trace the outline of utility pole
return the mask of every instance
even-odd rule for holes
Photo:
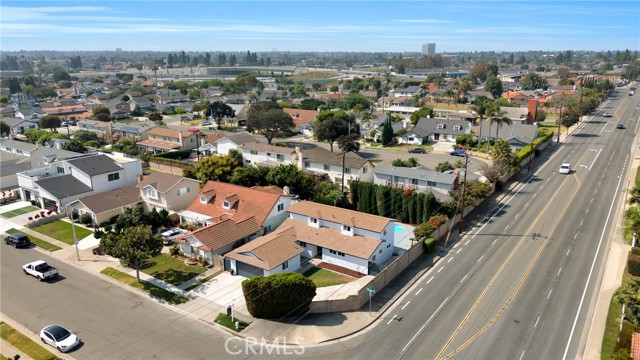
[[[560,111],[558,121],[558,130],[557,139],[557,143],[560,143],[560,138],[561,126],[562,114],[563,104],[561,104],[560,109]]]
[[[533,158],[534,151],[533,146],[533,141],[532,139],[530,146],[530,157],[528,165],[528,172],[532,171],[531,170],[531,165]]]
[[[465,202],[467,177],[468,165],[468,160],[469,156],[467,152],[465,152],[465,170],[463,179],[463,189],[461,201],[461,217],[459,230],[459,234],[461,234],[464,220],[464,210]]]

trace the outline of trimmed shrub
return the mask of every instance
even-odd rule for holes
[[[170,255],[175,257],[179,255],[181,253],[181,249],[180,249],[179,245],[175,244],[170,248]]]
[[[430,254],[434,253],[436,248],[436,242],[437,244],[436,238],[431,237],[424,240],[424,244],[426,248],[426,252]]]
[[[190,150],[181,150],[177,151],[173,151],[161,153],[153,156],[153,158],[175,159],[181,160],[184,159],[188,159],[192,153],[192,151]]]
[[[78,211],[77,210],[73,210],[71,214],[72,221],[73,219],[74,221],[78,219],[79,215]]]
[[[313,298],[316,294],[316,286],[311,280],[299,273],[279,273],[267,277],[261,276],[254,277],[243,281],[242,284],[243,291],[249,313],[254,317],[267,319],[292,317],[307,312],[310,304]]]
[[[640,247],[632,247],[630,252],[632,253],[630,254],[636,255],[640,255]]]
[[[502,191],[505,185],[503,181],[501,180],[497,180],[495,184],[495,190],[497,191]]]
[[[93,219],[91,215],[87,213],[85,213],[80,216],[80,222],[85,225],[90,225],[93,221]]]
[[[635,276],[640,276],[640,255],[633,254],[633,252],[629,255],[628,260],[628,269],[629,273]]]

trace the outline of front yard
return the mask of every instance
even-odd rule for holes
[[[36,245],[36,246],[48,251],[56,251],[62,249],[58,246],[50,243],[40,239],[31,235],[28,235],[29,238],[32,244]],[[10,229],[6,231],[6,233],[11,234],[19,233],[21,232],[13,228]]]
[[[74,241],[72,225],[71,223],[59,220],[53,222],[45,224],[33,228],[31,229],[35,231],[61,241],[70,245],[74,245]],[[75,226],[75,231],[76,237],[78,241],[92,234],[92,231],[80,226]]]
[[[159,255],[149,260],[149,264],[150,265],[140,270],[143,272],[158,279],[174,285],[178,286],[202,273],[207,269],[200,265],[196,265],[190,266],[185,264],[181,259],[166,255]]]
[[[350,282],[354,279],[353,278],[328,270],[316,267],[314,267],[304,273],[303,275],[313,281],[316,287],[324,287],[338,285]]]
[[[110,267],[106,267],[101,273],[121,282],[132,286],[152,296],[174,305],[188,302],[190,300],[164,289],[142,280],[138,283],[135,277]]]
[[[31,212],[32,212],[40,209],[36,207],[30,205],[25,207],[16,209],[0,214],[0,216],[7,218],[10,218],[25,214]]]

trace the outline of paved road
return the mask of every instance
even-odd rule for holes
[[[53,259],[34,249],[14,249],[1,244],[1,262],[0,287],[2,312],[35,333],[48,324],[59,323],[68,327],[78,334],[85,344],[69,354],[77,359],[219,359],[232,357],[224,351],[225,335],[209,325],[193,320],[135,293],[128,291],[59,261]],[[21,265],[38,259],[46,260],[59,269],[62,275],[59,280],[48,283],[42,283],[22,273]]]

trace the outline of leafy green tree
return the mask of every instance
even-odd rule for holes
[[[9,125],[4,121],[0,121],[0,135],[1,137],[5,137],[9,135],[11,130]]]
[[[330,144],[330,149],[333,153],[333,145],[336,140],[340,137],[348,134],[349,130],[349,124],[339,117],[332,115],[327,117],[322,120],[318,118],[314,123],[314,136],[317,141],[326,141]]]
[[[94,108],[93,108],[92,112],[94,116],[96,116],[100,114],[105,114],[110,116],[111,114],[109,108],[105,106],[98,106]]]
[[[417,125],[420,118],[434,117],[434,111],[433,107],[429,106],[424,106],[419,109],[419,110],[411,114],[410,120],[413,125]]]
[[[64,150],[76,152],[80,153],[84,153],[87,152],[87,149],[83,143],[75,139],[72,139],[61,146]]]
[[[392,161],[392,166],[403,167],[409,167],[411,168],[416,167],[420,165],[418,159],[414,157],[412,157],[406,160],[398,159],[396,159]]]
[[[640,281],[636,279],[631,279],[626,282],[614,292],[613,298],[618,302],[626,306],[626,318],[637,327],[640,326]]]
[[[316,202],[334,206],[338,203],[343,199],[344,195],[337,185],[328,181],[320,181],[317,186],[315,195],[312,201]]]
[[[499,129],[505,124],[511,126],[513,121],[509,118],[505,116],[501,116],[497,117],[494,117],[490,120],[496,124],[496,139],[499,139]]]
[[[295,177],[299,170],[294,164],[289,164],[287,165],[281,165],[271,168],[266,177],[267,181],[271,184],[281,187],[287,186],[289,184],[289,180]]]
[[[509,172],[515,171],[519,170],[519,164],[517,156],[513,153],[510,145],[508,141],[503,139],[498,139],[495,144],[491,151],[491,155],[496,163],[501,165],[501,174],[503,175]]]
[[[384,124],[382,134],[382,142],[383,146],[387,146],[392,144],[394,140],[393,134],[393,130],[390,117],[388,117]]]
[[[240,167],[235,169],[230,179],[230,183],[247,187],[268,185],[267,176],[270,170],[270,167],[260,166],[250,166],[248,167]]]
[[[316,286],[310,279],[298,273],[287,272],[272,275],[267,277],[259,276],[253,277],[242,282],[242,286],[243,292],[249,313],[256,318],[271,318],[275,319],[279,318],[295,316],[299,314],[305,314],[308,310],[312,300],[316,294]]]
[[[360,145],[358,141],[359,135],[354,134],[350,135],[343,135],[337,139],[338,146],[341,151],[342,157],[342,184],[341,189],[344,189],[344,185],[345,181],[344,177],[345,169],[346,154],[350,152],[355,152],[359,151]]]
[[[160,113],[155,111],[150,113],[149,113],[148,117],[150,121],[157,123],[161,122],[163,119],[163,115]]]
[[[248,112],[247,125],[247,130],[250,132],[257,132],[266,137],[269,144],[271,144],[272,139],[281,133],[292,130],[295,126],[293,120],[289,114],[285,113],[275,101],[263,101],[252,105]]]
[[[435,170],[439,172],[443,172],[456,169],[453,166],[450,162],[446,161],[444,162],[438,163],[435,169]]]
[[[236,157],[229,155],[225,156],[210,156],[203,158],[193,166],[193,177],[205,183],[210,180],[225,182],[228,182],[232,175],[235,169],[242,166],[242,161],[238,161]]]
[[[122,231],[113,231],[107,232],[101,236],[99,248],[105,253],[122,261],[128,266],[136,270],[136,276],[137,282],[140,282],[139,270],[147,264],[150,258],[160,255],[163,244],[159,235],[153,235],[151,227],[147,225],[138,225],[138,224],[122,229]]]
[[[530,90],[541,89],[545,88],[548,84],[546,80],[536,73],[532,72],[527,74],[521,78],[521,86],[523,90]]]
[[[41,117],[38,122],[41,129],[48,129],[52,132],[61,126],[61,118],[55,115],[46,115],[42,117]]]
[[[208,104],[205,109],[205,116],[211,116],[216,123],[219,130],[222,129],[221,123],[223,118],[235,118],[235,111],[230,106],[226,104],[221,101],[215,101],[215,102]]]
[[[640,205],[640,186],[636,185],[629,191],[629,199],[626,201],[631,205]]]
[[[58,68],[54,70],[52,74],[54,82],[65,81],[69,81],[71,80],[71,76],[65,71],[59,68]]]
[[[3,85],[9,88],[9,93],[12,94],[18,93],[22,91],[21,87],[20,82],[17,77],[9,77],[6,82],[4,81],[3,80]]]
[[[333,85],[329,87],[329,91],[335,93],[337,93],[339,91],[339,87],[337,85]]]
[[[317,99],[309,98],[305,98],[307,99],[302,100],[300,104],[300,108],[308,110],[316,110],[320,107],[326,104],[322,101]]]
[[[126,138],[122,138],[112,145],[112,150],[124,153],[130,155],[138,155],[140,151],[135,140]]]
[[[495,76],[490,76],[486,81],[484,86],[485,90],[489,92],[496,98],[500,97],[500,96],[503,92],[503,85],[501,80]]]

